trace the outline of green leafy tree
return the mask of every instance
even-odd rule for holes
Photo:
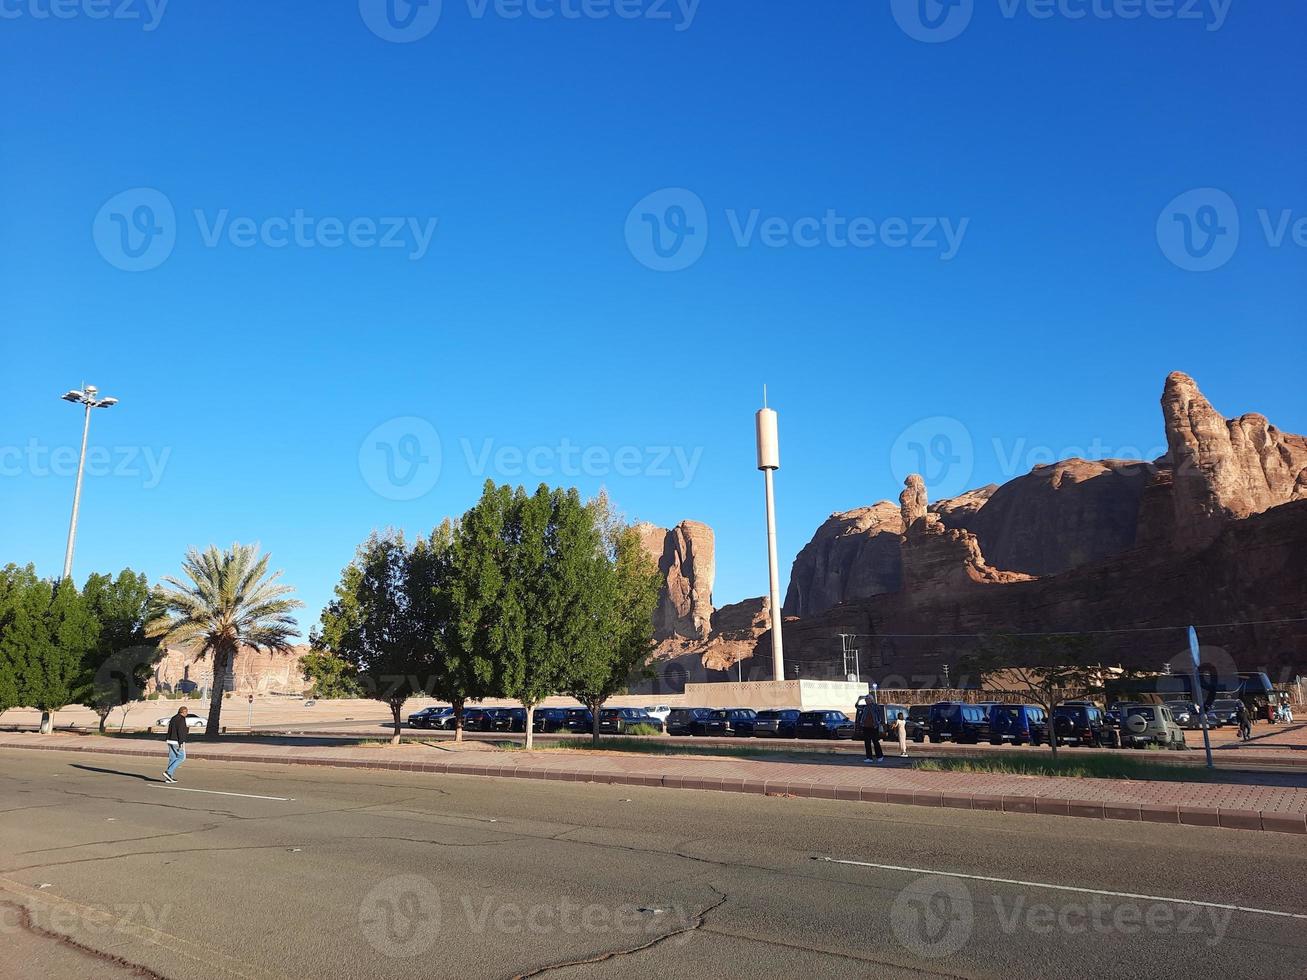
[[[423,618],[430,603],[425,595],[414,601],[415,579],[422,579],[422,567],[431,555],[425,545],[409,548],[400,532],[373,533],[359,549],[354,561],[344,571],[333,600],[322,612],[322,628],[316,639],[321,649],[337,656],[352,668],[366,695],[389,706],[393,722],[392,745],[401,741],[401,710],[408,697],[425,693],[425,678],[430,678],[433,661],[432,624]]]
[[[444,661],[448,685],[445,690],[455,712],[455,739],[463,740],[463,708],[467,701],[478,700],[498,692],[500,653],[509,646],[521,625],[517,607],[505,609],[518,600],[509,594],[509,538],[514,497],[512,491],[487,480],[478,503],[466,512],[452,531],[447,580],[449,609],[444,641]]]
[[[108,718],[114,708],[128,704],[143,697],[150,673],[162,654],[160,647],[146,635],[146,627],[150,611],[150,590],[146,576],[127,569],[114,576],[96,573],[87,578],[82,590],[82,596],[89,611],[99,624],[99,640],[84,664],[84,681],[79,701],[97,713],[101,735],[105,731]]]
[[[607,501],[602,496],[591,503],[604,543],[606,594],[594,631],[594,642],[578,643],[569,667],[567,692],[591,710],[593,723],[592,740],[599,741],[599,712],[604,702],[628,686],[633,679],[648,675],[647,666],[654,647],[653,616],[663,579],[656,563],[641,545],[638,532],[622,523],[613,524],[606,519]]]
[[[76,700],[84,683],[83,664],[98,642],[99,627],[80,594],[69,579],[55,583],[38,579],[32,566],[21,568],[11,565],[4,570],[3,596],[0,600],[0,675],[9,678],[3,684],[8,698],[41,711],[40,731],[45,734],[53,730],[53,713]]]
[[[258,546],[234,544],[225,552],[212,545],[202,553],[192,547],[183,562],[183,579],[168,577],[152,592],[150,620],[146,631],[163,645],[176,644],[195,648],[199,657],[212,656],[215,695],[211,699],[205,737],[218,738],[226,674],[236,653],[244,646],[281,652],[288,651],[299,627],[290,613],[303,604],[292,597],[293,589],[279,582],[281,572],[268,573],[270,555],[260,555]]]
[[[352,667],[339,657],[320,648],[320,633],[315,632],[311,639],[312,649],[300,659],[300,670],[312,683],[311,696],[320,699],[342,699],[363,697],[363,690]]]

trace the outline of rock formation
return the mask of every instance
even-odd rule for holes
[[[657,561],[665,581],[655,612],[655,637],[660,640],[676,637],[704,640],[709,634],[713,612],[712,593],[715,572],[713,531],[708,525],[687,519],[668,531],[646,523],[636,527],[645,550]]]
[[[812,539],[798,554],[791,569],[788,588],[783,608],[786,615],[803,616],[822,611],[844,601],[898,590],[901,583],[901,565],[899,537],[903,529],[899,508],[886,500],[871,506],[833,514],[820,526]]]
[[[1216,412],[1189,376],[1176,371],[1167,378],[1161,401],[1168,445],[1166,464],[1172,473],[1176,533],[1181,546],[1192,547],[1214,540],[1227,520],[1244,518],[1292,500],[1307,498],[1307,438],[1281,432],[1261,414],[1249,413],[1229,421]]]
[[[1258,414],[1225,421],[1184,374],[1170,375],[1161,398],[1169,452],[1157,461],[1070,459],[1042,467],[999,487],[988,486],[930,506],[920,477],[909,476],[897,507],[889,501],[832,515],[794,560],[787,606],[786,659],[803,663],[806,676],[839,676],[843,669],[838,633],[858,633],[873,675],[905,683],[933,683],[943,664],[956,663],[986,635],[1016,632],[1087,632],[1105,661],[1150,668],[1187,655],[1184,625],[1200,625],[1205,643],[1224,647],[1241,669],[1268,669],[1274,678],[1307,667],[1307,625],[1299,622],[1307,608],[1307,439],[1282,432]],[[771,645],[763,598],[720,610],[705,638],[682,642],[676,651],[687,665],[719,671],[766,653]]]
[[[946,527],[966,530],[975,534],[988,561],[998,568],[1038,575],[1054,574],[1133,548],[1144,491],[1156,472],[1156,466],[1139,461],[1108,460],[1092,461],[1075,458],[1036,467],[1029,473],[996,488],[980,506],[964,508],[953,505],[940,513]]]

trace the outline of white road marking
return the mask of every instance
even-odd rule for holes
[[[1119,898],[1186,905],[1303,920],[1307,920],[1307,913],[1297,913],[1186,899],[1102,890],[1082,887],[968,874],[930,869],[908,867],[823,857],[822,861],[836,864],[971,880],[1053,890],[1057,890]]]
[[[151,788],[164,788],[173,791],[193,792],[264,800],[288,802],[293,802],[295,798],[286,798],[229,792],[207,790],[174,786],[167,786],[156,783],[150,783]]]

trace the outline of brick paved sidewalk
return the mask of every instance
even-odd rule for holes
[[[504,752],[466,745],[455,751],[439,745],[369,746],[352,747],[189,742],[188,753],[193,760],[339,766],[421,772],[563,780],[806,797],[1196,825],[1307,834],[1307,787],[1245,784],[1096,779],[916,771],[892,759],[878,766],[836,761],[788,761],[747,758],[662,756],[581,751]],[[164,762],[161,743],[93,736],[0,734],[0,747],[106,753]]]

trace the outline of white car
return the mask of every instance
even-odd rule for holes
[[[186,718],[186,725],[188,730],[199,728],[205,728],[207,724],[207,720],[200,716],[192,714],[188,714]],[[155,723],[157,727],[167,728],[171,721],[171,716],[158,719]]]
[[[671,711],[670,707],[666,705],[656,705],[643,708],[648,714],[656,718],[661,722],[665,723],[667,718]]]

